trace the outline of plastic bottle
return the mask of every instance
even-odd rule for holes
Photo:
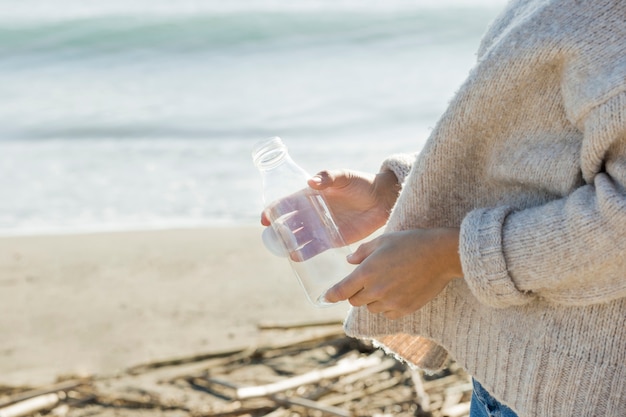
[[[261,173],[263,184],[263,194],[265,206],[271,225],[263,233],[263,240],[268,249],[275,254],[287,257],[310,301],[317,306],[332,305],[323,298],[327,290],[351,272],[354,266],[347,262],[346,257],[350,253],[350,249],[346,244],[321,193],[309,187],[306,181],[311,177],[292,160],[285,145],[279,137],[273,137],[256,144],[252,154],[254,163]]]

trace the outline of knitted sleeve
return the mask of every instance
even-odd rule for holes
[[[391,171],[395,174],[398,179],[398,183],[402,184],[409,174],[411,170],[413,164],[416,158],[416,154],[397,154],[389,156],[382,164],[380,170],[381,172],[386,171]]]
[[[578,306],[611,301],[626,297],[626,91],[615,93],[610,98],[585,112],[577,123],[583,134],[581,169],[585,184],[566,197],[541,206],[516,211],[508,207],[485,208],[473,210],[462,221],[460,251],[466,280],[472,291],[483,303],[497,307],[524,304],[538,296],[555,303]]]

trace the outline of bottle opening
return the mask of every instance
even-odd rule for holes
[[[254,164],[258,167],[268,168],[282,161],[287,154],[287,148],[279,137],[272,137],[257,143],[253,148],[252,156]]]

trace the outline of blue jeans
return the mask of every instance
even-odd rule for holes
[[[517,417],[517,415],[508,407],[500,403],[493,397],[473,378],[473,391],[471,400],[470,417]]]

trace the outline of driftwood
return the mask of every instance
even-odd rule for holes
[[[256,326],[261,330],[289,330],[307,328],[326,326],[341,326],[343,321],[333,320],[328,321],[306,322],[291,323],[287,324],[283,323],[267,322],[261,322]]]
[[[219,359],[223,360],[221,364],[236,361],[269,351],[279,351],[285,349],[304,348],[317,345],[326,341],[336,338],[342,334],[341,329],[336,329],[321,334],[296,340],[289,343],[279,343],[274,345],[258,346],[252,346],[244,348],[213,352],[204,353],[190,356],[173,358],[145,363],[131,367],[126,370],[129,374],[139,374],[151,371],[159,368],[175,366],[191,363]]]
[[[0,401],[0,409],[12,404],[47,394],[73,389],[85,383],[85,380],[69,380],[49,385],[34,389],[30,389],[20,393],[9,396],[5,399]]]
[[[259,326],[269,344],[199,354],[144,363],[115,374],[61,382],[35,389],[0,387],[0,417],[55,416],[75,417],[79,415],[104,416],[126,414],[123,410],[140,409],[141,415],[161,416],[174,411],[176,416],[201,417],[235,417],[356,416],[384,415],[430,417],[463,417],[468,415],[472,387],[468,376],[453,363],[438,375],[426,375],[387,356],[372,346],[346,337],[337,322],[317,322],[319,323],[265,324]],[[89,412],[75,411],[88,406]]]
[[[470,402],[465,402],[463,403],[455,404],[443,409],[441,414],[445,417],[460,417],[468,415],[470,410]]]
[[[243,387],[238,388],[235,393],[235,398],[242,400],[255,397],[266,396],[298,387],[304,385],[317,383],[323,379],[330,379],[366,368],[378,365],[382,360],[378,357],[365,357],[341,362],[334,366],[319,370],[314,370],[305,374],[294,377],[274,383],[261,386]]]
[[[417,370],[413,368],[410,368],[411,377],[414,387],[416,395],[416,399],[421,409],[425,412],[430,412],[431,408],[430,396],[429,396],[424,387],[424,382],[421,373]]]
[[[43,410],[50,409],[57,405],[60,399],[58,394],[51,393],[49,394],[45,394],[25,399],[2,408],[0,408],[0,417],[21,417],[30,415]]]
[[[155,361],[134,366],[125,370],[130,374],[141,374],[158,368],[176,366],[196,362],[200,362],[213,359],[228,358],[245,352],[250,349],[232,349],[234,350],[229,350],[206,353],[183,357],[166,359],[165,360]]]
[[[282,395],[272,395],[271,398],[279,404],[293,406],[297,406],[313,410],[317,410],[327,414],[342,417],[349,417],[353,414],[344,409],[329,405],[303,398],[292,396],[290,397]]]
[[[372,355],[373,356],[362,358],[352,358],[343,361],[334,366],[320,370],[316,370],[274,383],[260,386],[242,387],[226,381],[214,378],[207,379],[208,382],[226,387],[233,390],[233,397],[239,400],[242,400],[259,397],[267,397],[279,404],[284,405],[298,406],[314,410],[318,410],[330,415],[350,417],[352,414],[350,412],[326,403],[319,402],[305,398],[293,396],[277,395],[279,393],[305,385],[317,383],[324,379],[330,379],[355,372],[365,369],[379,369],[381,362],[380,357]],[[340,403],[346,401],[337,401]]]

